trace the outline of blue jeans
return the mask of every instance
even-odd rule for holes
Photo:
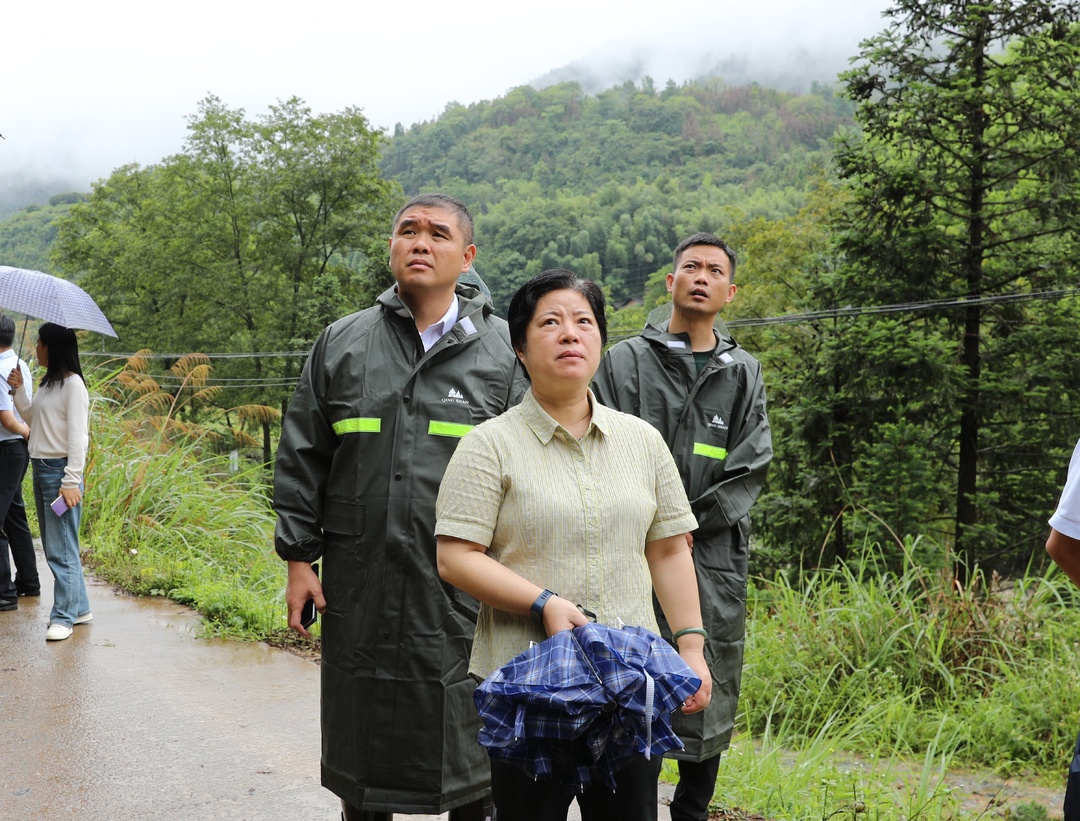
[[[76,618],[91,612],[82,571],[78,534],[82,508],[81,504],[69,509],[61,516],[56,516],[50,505],[58,496],[67,462],[66,458],[32,458],[34,497],[44,553],[55,580],[53,609],[50,614],[50,622],[71,626]]]

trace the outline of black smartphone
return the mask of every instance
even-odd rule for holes
[[[306,629],[310,628],[317,620],[318,612],[313,598],[309,597],[303,607],[301,614],[301,625]],[[318,563],[312,563],[311,568],[317,577],[319,574],[319,567]]]

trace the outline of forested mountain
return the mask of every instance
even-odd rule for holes
[[[573,82],[538,90],[520,86],[501,98],[465,106],[451,103],[437,120],[405,129],[398,125],[380,164],[409,194],[438,189],[460,197],[476,212],[478,233],[478,268],[489,283],[500,307],[524,279],[548,267],[568,267],[607,285],[616,304],[643,297],[648,276],[666,266],[670,253],[681,237],[697,229],[720,230],[737,218],[790,216],[804,204],[811,180],[831,165],[830,138],[851,122],[852,105],[823,87],[801,96],[754,85],[731,87],[719,79],[657,88],[648,77],[639,85],[628,82],[591,97]]]
[[[409,194],[440,189],[464,199],[477,216],[479,257],[476,265],[490,285],[500,309],[522,280],[548,267],[567,266],[608,286],[615,305],[643,298],[648,277],[663,268],[680,237],[698,228],[718,230],[744,217],[790,217],[804,204],[811,180],[832,167],[830,138],[851,122],[852,105],[823,86],[803,96],[754,85],[730,86],[719,78],[658,89],[648,77],[639,86],[629,81],[593,96],[571,82],[540,90],[519,86],[500,98],[465,106],[452,102],[437,120],[396,129],[384,145],[380,168]],[[60,195],[16,213],[0,223],[2,263],[49,270],[48,252],[56,233],[52,221],[65,214],[73,195]]]
[[[78,193],[68,193],[49,196],[47,205],[29,205],[15,212],[0,224],[0,264],[48,271],[50,266],[49,255],[57,234],[57,220],[68,214],[71,205],[83,199],[83,195]]]

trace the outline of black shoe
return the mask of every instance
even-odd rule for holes
[[[17,589],[17,597],[39,597],[41,594],[40,588],[32,590]]]
[[[0,612],[7,611],[13,611],[18,609],[18,604],[17,599],[0,599]]]

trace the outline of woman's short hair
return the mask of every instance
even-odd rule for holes
[[[602,291],[597,284],[590,280],[580,278],[568,269],[548,269],[537,275],[522,285],[511,299],[508,311],[508,322],[512,346],[518,353],[524,349],[527,328],[534,316],[538,302],[543,296],[554,291],[569,289],[577,291],[586,298],[594,315],[603,345],[607,343],[607,326],[605,310],[605,299]]]

